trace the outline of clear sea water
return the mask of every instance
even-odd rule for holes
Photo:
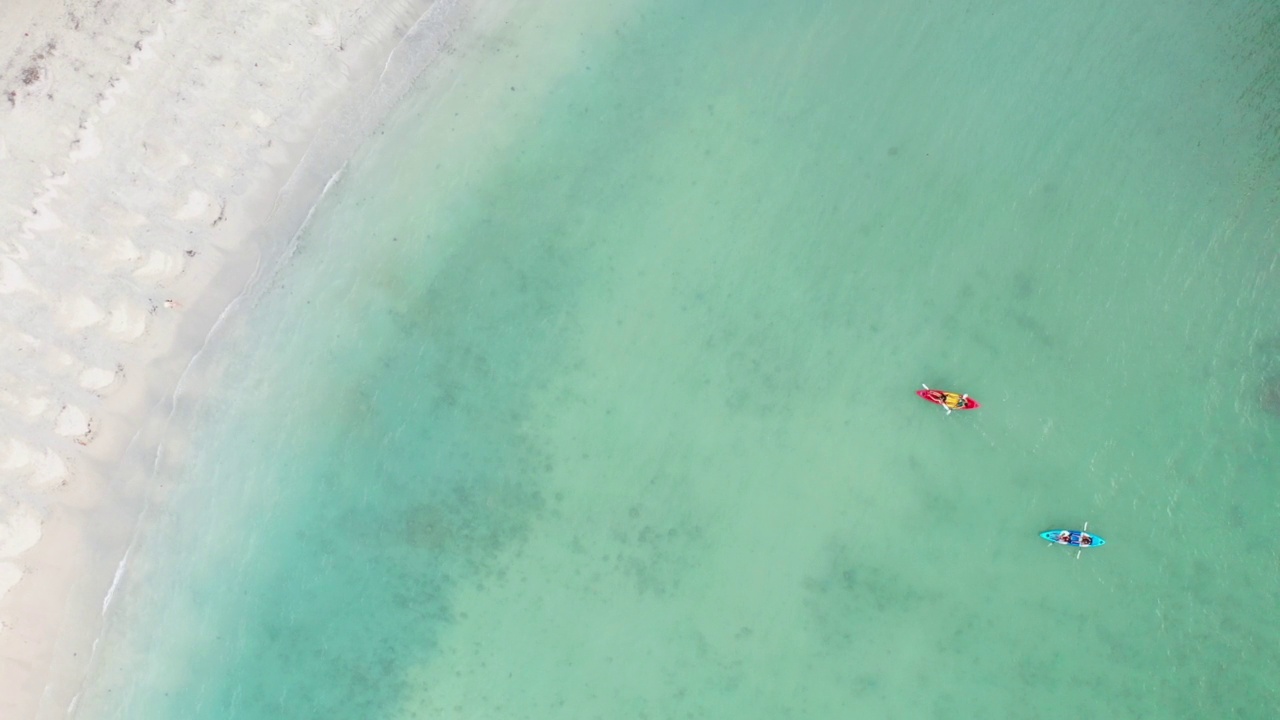
[[[463,36],[352,160],[280,267],[232,315],[181,401],[77,719],[384,718],[1273,718],[1280,715],[1280,415],[1280,325],[1280,9],[1269,3],[709,0],[557,1],[522,5],[494,30]],[[1080,556],[1037,539],[1039,531],[1085,524],[1109,542]],[[984,408],[950,416],[913,396],[921,383],[971,393]]]

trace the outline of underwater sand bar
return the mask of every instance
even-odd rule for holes
[[[478,4],[447,0],[298,0],[260,4],[241,0],[127,0],[101,4],[13,0],[0,5],[0,279],[0,696],[0,718],[64,717],[73,702],[147,495],[157,483],[152,471],[164,425],[186,368],[206,344],[218,321],[266,263],[283,256],[309,211],[351,152],[459,30],[479,22]]]

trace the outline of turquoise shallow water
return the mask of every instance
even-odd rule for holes
[[[1280,601],[1276,417],[1264,411],[1267,382],[1279,377],[1277,13],[1247,4],[830,3],[641,1],[604,10],[571,0],[519,9],[501,28],[457,42],[453,73],[435,73],[354,159],[284,263],[238,312],[199,371],[201,391],[184,399],[77,718],[532,718],[1023,717],[1272,718],[1279,710],[1280,636],[1271,617]],[[1109,543],[1078,558],[1037,539],[1038,531],[1087,523]],[[912,396],[921,382],[974,394],[983,410],[947,416]]]

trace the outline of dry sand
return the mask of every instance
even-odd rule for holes
[[[470,11],[450,0],[274,0],[114,0],[58,3],[41,0],[0,2],[0,412],[0,718],[64,717],[77,689],[145,487],[148,465],[124,462],[126,454],[147,457],[145,427],[161,416],[184,371],[223,312],[251,279],[263,254],[283,245],[353,143],[427,62],[427,55],[395,64],[405,36],[431,35],[420,43],[441,50]],[[403,78],[387,79],[395,66]]]

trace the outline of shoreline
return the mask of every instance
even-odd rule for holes
[[[251,8],[177,1],[156,10],[138,1],[82,17],[29,0],[0,11],[0,47],[17,47],[0,67],[0,189],[11,203],[0,216],[0,294],[7,303],[0,330],[12,347],[0,373],[0,716],[65,717],[72,711],[136,528],[154,486],[157,453],[185,375],[225,316],[275,259],[281,257],[349,156],[469,18],[469,5],[451,0],[346,1],[339,10],[312,1],[307,7],[272,8],[270,17],[249,16]]]

